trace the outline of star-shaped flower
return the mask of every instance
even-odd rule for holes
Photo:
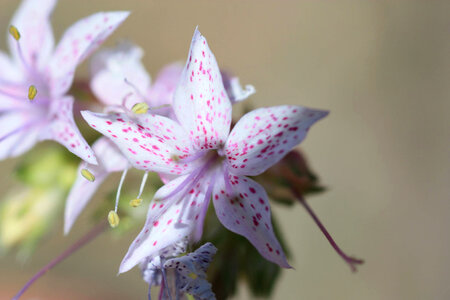
[[[297,106],[280,106],[269,108],[261,108],[248,113],[241,118],[231,131],[231,102],[225,90],[217,63],[203,36],[196,30],[193,37],[189,55],[174,96],[173,108],[178,122],[158,115],[148,114],[131,118],[125,114],[100,114],[84,111],[83,116],[88,124],[112,140],[135,168],[178,176],[157,191],[149,209],[145,226],[130,247],[121,265],[119,272],[127,271],[140,262],[144,258],[191,234],[197,241],[202,234],[203,222],[212,196],[217,216],[224,226],[230,230],[246,237],[265,258],[283,267],[289,267],[282,249],[274,234],[271,222],[269,202],[263,187],[248,177],[258,175],[277,162],[304,139],[311,125],[328,114],[324,111]]]
[[[102,12],[92,15],[77,22],[65,32],[58,45],[54,47],[54,39],[49,19],[57,0],[24,0],[12,20],[8,42],[12,58],[0,51],[0,67],[2,71],[0,75],[0,159],[17,156],[27,151],[40,140],[55,140],[64,146],[70,151],[90,163],[95,164],[96,160],[92,151],[80,133],[73,119],[72,111],[74,99],[66,94],[71,85],[77,65],[95,50],[128,16],[128,12]]]
[[[153,85],[149,74],[142,63],[143,52],[141,48],[130,43],[122,43],[116,47],[103,50],[96,53],[91,61],[92,78],[90,84],[92,91],[108,111],[114,111],[125,112],[132,115],[134,106],[144,102],[154,113],[175,118],[171,105],[174,92],[183,70],[182,64],[174,63],[165,66],[159,73]],[[125,171],[130,167],[127,160],[112,142],[105,138],[100,138],[93,146],[95,156],[99,159],[98,166],[80,163],[78,176],[70,192],[66,203],[65,216],[65,234],[69,232],[76,219],[85,207],[101,184],[111,172]],[[251,85],[242,88],[237,77],[224,76],[224,81],[229,97],[238,101],[242,101],[255,92]],[[136,201],[141,201],[140,197],[146,177],[145,175]],[[165,175],[161,173],[161,178],[166,181]],[[86,180],[85,176],[90,176],[90,180]]]

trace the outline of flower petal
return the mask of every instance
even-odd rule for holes
[[[122,171],[128,167],[128,162],[117,148],[109,139],[102,137],[93,144],[92,148],[98,160],[98,165],[96,165],[81,163],[78,169],[77,178],[71,189],[66,202],[64,232],[67,234],[82,211],[95,193],[98,188],[108,175],[112,172]],[[95,176],[95,180],[92,182],[85,179],[81,174],[81,169],[87,169]]]
[[[0,51],[0,84],[2,87],[7,84],[10,83],[19,83],[23,82],[25,78],[24,74],[18,65],[6,54],[2,51]]]
[[[91,61],[91,68],[92,78],[90,84],[92,91],[100,101],[107,105],[122,105],[124,99],[127,98],[127,107],[131,108],[133,104],[144,101],[145,94],[150,87],[150,78],[142,63],[143,52],[142,49],[130,43],[124,42],[115,47],[101,51],[94,55]]]
[[[226,74],[227,73],[222,73],[223,80],[224,86],[226,90],[230,100],[233,104],[245,100],[256,92],[256,91],[253,85],[246,85],[244,89],[241,85],[238,77],[231,77]]]
[[[215,149],[224,144],[229,133],[231,121],[231,103],[224,88],[219,68],[215,59],[214,55],[209,48],[205,38],[196,29],[191,44],[189,56],[174,96],[174,109],[176,116],[180,123],[186,130],[196,146],[200,149]]]
[[[177,163],[177,158],[182,158],[189,155],[193,152],[189,139],[181,126],[176,122],[162,116],[147,114],[134,116],[132,120],[127,114],[102,114],[83,111],[82,114],[84,118],[90,126],[112,140],[135,168],[149,171],[173,174],[184,174],[196,166],[195,164]]]
[[[54,96],[59,96],[65,93],[69,88],[72,82],[76,66],[101,45],[104,40],[124,21],[129,14],[128,12],[100,12],[80,20],[71,26],[64,34],[56,49],[53,57],[50,62],[49,69],[51,80],[51,94]]]
[[[91,173],[95,176],[95,180],[93,182],[89,181],[80,174],[81,169],[85,168],[81,165],[78,169],[78,174],[76,179],[72,187],[67,199],[65,208],[64,225],[64,234],[68,234],[76,220],[81,213],[89,202],[99,187],[104,181],[107,177],[108,173],[101,168],[94,166],[89,165],[88,168]]]
[[[91,164],[97,164],[97,161],[92,150],[85,140],[82,136],[75,123],[73,117],[73,97],[67,96],[57,100],[52,101],[51,114],[52,118],[48,125],[43,129],[40,135],[40,140],[54,140],[66,147],[71,152],[83,159],[85,161]]]
[[[37,143],[39,134],[43,124],[30,113],[18,111],[18,112],[3,113],[0,117],[0,160],[6,159],[6,158],[19,156],[27,151]]]
[[[209,182],[200,182],[187,193],[179,193],[163,201],[154,199],[162,199],[173,191],[186,179],[188,175],[183,175],[163,186],[156,193],[153,201],[150,205],[145,226],[131,245],[127,253],[120,266],[119,273],[127,272],[146,257],[153,255],[162,249],[190,235],[196,225],[196,221],[201,211],[205,193]]]
[[[271,222],[271,217],[269,203],[266,192],[263,187],[254,181],[244,176],[233,176],[229,176],[232,191],[226,188],[225,184],[224,177],[219,178],[214,186],[213,201],[217,216],[221,223],[228,229],[247,238],[255,247],[263,257],[285,268],[289,268],[285,255],[277,239],[274,234]]]
[[[32,68],[40,71],[48,61],[52,53],[54,46],[54,39],[50,21],[50,17],[57,0],[24,0],[20,6],[11,21],[11,25],[15,26],[19,30],[21,37],[19,41],[23,56],[27,64],[28,68]],[[13,37],[9,36],[8,39],[10,49],[13,56],[16,61],[22,63],[22,60],[18,51],[17,42]]]
[[[327,115],[327,111],[313,109],[297,106],[278,106],[274,107],[257,109],[250,112],[243,116],[234,127],[227,141],[225,149],[230,172],[236,175],[245,175],[254,176],[260,174],[277,162],[294,147],[300,143],[306,136],[309,129],[313,124]]]
[[[159,73],[155,81],[150,89],[148,93],[148,104],[153,107],[164,105],[172,105],[173,97],[176,88],[181,76],[183,69],[182,65],[178,63],[174,63],[164,67]]]

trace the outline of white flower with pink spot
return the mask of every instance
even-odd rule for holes
[[[92,164],[96,164],[96,159],[93,152],[80,133],[73,119],[73,97],[66,95],[72,83],[76,67],[102,43],[128,16],[128,12],[101,12],[78,21],[67,30],[56,47],[49,19],[57,0],[24,0],[10,23],[20,32],[20,39],[17,40],[11,36],[7,39],[12,57],[0,52],[0,159],[17,156],[27,151],[38,142],[44,140],[55,140],[79,157]],[[37,94],[31,102],[27,97],[30,85],[37,89]]]
[[[279,106],[254,110],[243,116],[231,130],[231,102],[225,90],[217,63],[204,37],[196,30],[193,37],[189,56],[174,95],[173,106],[177,121],[161,116],[150,114],[131,117],[124,113],[101,114],[84,111],[83,116],[88,124],[112,140],[135,168],[177,176],[157,191],[149,209],[145,226],[130,247],[120,267],[120,272],[126,272],[147,257],[187,236],[197,240],[201,237],[204,219],[211,198],[218,218],[226,228],[246,237],[265,258],[283,267],[289,267],[282,249],[273,231],[267,194],[262,186],[246,176],[258,175],[277,162],[304,139],[311,125],[328,114],[324,111],[297,106]]]

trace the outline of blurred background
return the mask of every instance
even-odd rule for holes
[[[74,1],[62,0],[57,6],[52,20],[57,38],[71,24],[80,18],[101,10],[132,10],[132,15],[105,45],[113,45],[120,39],[128,38],[145,49],[145,64],[153,76],[166,63],[186,59],[192,34],[196,24],[207,38],[220,66],[239,76],[243,84],[253,84],[258,92],[250,99],[255,107],[283,104],[296,104],[331,110],[329,117],[315,125],[302,147],[311,165],[329,191],[309,198],[309,202],[344,250],[367,261],[354,275],[332,249],[300,205],[290,209],[273,207],[292,253],[291,263],[295,269],[284,271],[272,299],[450,299],[450,217],[450,39],[450,1],[270,1],[264,0],[218,1],[82,0]],[[119,264],[135,234],[113,240],[109,234],[101,237],[50,272],[29,290],[23,299],[145,299],[147,288],[137,269],[116,277]],[[63,237],[61,212],[60,222],[30,260],[23,264],[17,261],[12,253],[0,259],[0,299],[8,299],[40,268],[89,229],[82,216],[69,236]],[[18,4],[17,0],[2,0],[0,6],[0,29],[6,32],[10,19]],[[14,182],[11,177],[16,161],[0,162],[2,195]],[[235,299],[250,299],[249,293],[243,288]],[[78,70],[78,76],[87,76],[88,63]],[[1,40],[1,49],[6,49],[5,41]],[[96,198],[101,200],[104,187]]]

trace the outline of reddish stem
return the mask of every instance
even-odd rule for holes
[[[108,227],[106,222],[102,222],[102,223],[98,225],[91,230],[77,241],[65,251],[36,273],[23,287],[11,300],[18,300],[35,281],[41,277],[48,271],[81,248],[107,229]]]
[[[344,253],[344,252],[337,244],[327,230],[318,217],[309,205],[301,195],[294,191],[294,193],[299,201],[313,219],[335,251],[339,254],[350,267],[353,273],[357,271],[356,266],[364,263],[364,260],[351,257]]]

